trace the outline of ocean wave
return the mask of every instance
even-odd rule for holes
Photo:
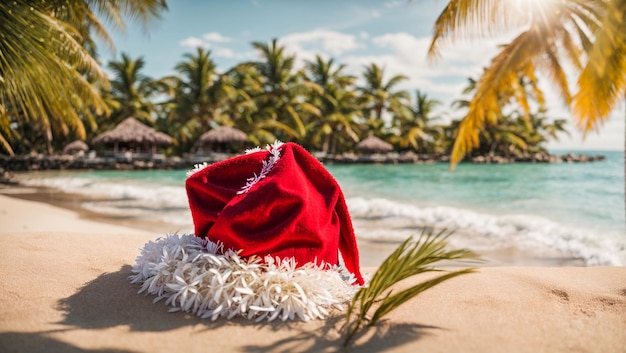
[[[46,187],[57,189],[66,192],[91,196],[95,198],[102,198],[110,200],[133,200],[144,201],[140,204],[153,209],[161,209],[171,207],[186,207],[187,203],[187,196],[182,186],[173,186],[154,183],[143,183],[140,181],[113,181],[82,177],[51,177],[47,178],[24,178],[20,179],[20,183],[27,186]]]
[[[552,254],[581,259],[586,265],[593,266],[601,265],[620,266],[626,264],[626,241],[618,234],[603,233],[598,235],[592,231],[578,228],[575,229],[540,216],[521,214],[488,214],[466,209],[442,206],[423,207],[381,198],[370,199],[355,197],[347,200],[349,208],[358,237],[371,240],[402,241],[411,235],[418,234],[425,227],[453,230],[454,234],[449,239],[453,246],[464,247],[477,251],[491,251],[499,249],[516,248],[521,249],[538,257]]]

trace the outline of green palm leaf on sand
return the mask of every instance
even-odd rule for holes
[[[448,272],[420,283],[409,288],[394,293],[392,287],[401,281],[415,275],[428,272],[441,272],[441,270],[435,269],[433,265],[442,261],[450,261],[466,259],[478,260],[478,255],[468,250],[446,250],[446,239],[452,232],[441,231],[435,234],[431,231],[424,231],[415,241],[412,236],[406,240],[386,259],[375,273],[367,286],[360,289],[354,297],[347,311],[345,328],[346,333],[344,345],[348,345],[356,333],[365,326],[372,326],[387,314],[415,296],[436,285],[457,276],[473,272],[475,268],[470,268]]]

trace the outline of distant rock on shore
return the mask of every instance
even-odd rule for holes
[[[32,155],[17,156],[13,157],[0,156],[0,167],[6,171],[29,171],[52,170],[134,170],[161,169],[179,169],[189,168],[189,161],[183,159],[179,157],[147,159],[117,158],[109,158],[82,156],[62,155],[52,155],[34,154]]]
[[[191,169],[194,164],[205,162],[212,163],[234,156],[234,154],[215,153],[203,156],[165,157],[136,159],[130,158],[107,158],[84,155],[75,156],[67,155],[51,155],[35,154],[11,157],[0,155],[0,180],[10,180],[10,172],[49,170],[138,170],[161,169]],[[406,163],[421,164],[446,163],[450,161],[449,155],[436,155],[418,154],[410,151],[402,153],[393,152],[380,154],[358,155],[352,153],[334,154],[313,153],[315,157],[323,163],[336,164],[402,164]],[[523,162],[528,163],[575,163],[601,161],[606,160],[604,155],[567,154],[562,156],[545,153],[536,153],[515,157],[509,157],[494,155],[470,157],[466,162],[481,164],[499,164]]]
[[[340,155],[317,155],[318,159],[325,163],[372,163],[389,164],[412,163],[420,164],[445,163],[449,163],[450,159],[449,155],[437,155],[417,154],[413,152],[397,153],[393,153],[365,155],[344,154]],[[480,164],[500,164],[524,162],[525,163],[561,163],[566,162],[573,163],[602,161],[607,158],[603,155],[595,155],[575,154],[571,153],[564,155],[552,155],[545,152],[543,153],[527,154],[520,156],[501,156],[497,155],[477,156],[468,158],[465,162]]]
[[[587,162],[602,161],[607,158],[603,155],[595,155],[591,156],[583,154],[575,154],[571,153],[559,156],[560,155],[553,155],[543,152],[545,153],[526,154],[521,156],[511,157],[507,157],[494,155],[490,156],[477,156],[470,159],[471,163],[487,164],[492,163],[496,164],[520,162],[539,163],[582,163]]]

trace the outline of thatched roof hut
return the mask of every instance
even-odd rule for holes
[[[172,138],[166,134],[158,131],[145,125],[132,117],[128,117],[113,129],[97,136],[92,140],[92,144],[114,145],[114,153],[118,152],[119,145],[125,146],[131,148],[137,148],[146,152],[151,150],[154,155],[156,152],[156,146],[168,145],[173,143]]]
[[[204,147],[208,145],[208,149],[213,151],[217,150],[222,151],[240,151],[242,146],[248,139],[247,134],[240,130],[229,126],[220,126],[202,134],[196,142],[196,148],[202,152],[204,152]]]
[[[76,140],[64,146],[62,153],[68,155],[72,155],[84,153],[88,151],[89,149],[88,145],[83,141],[81,140]]]
[[[116,126],[114,129],[103,133],[95,137],[92,141],[93,144],[133,143],[138,144],[163,145],[168,145],[173,142],[172,138],[166,134],[159,132],[154,129],[147,126],[132,117],[129,117]]]
[[[356,145],[356,149],[368,153],[382,153],[389,152],[393,150],[393,146],[390,144],[375,136],[371,135],[361,141]]]
[[[202,144],[211,143],[224,143],[237,142],[242,143],[247,141],[248,137],[244,132],[238,129],[228,126],[220,126],[216,128],[208,131],[201,135],[198,141]]]

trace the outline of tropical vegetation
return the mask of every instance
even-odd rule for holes
[[[565,105],[570,108],[579,126],[586,132],[597,128],[626,96],[626,0],[544,0],[497,1],[493,0],[450,0],[436,22],[429,54],[432,58],[441,53],[443,42],[513,31],[519,32],[509,44],[505,45],[484,72],[483,76],[475,82],[475,91],[467,106],[467,113],[460,123],[451,158],[453,165],[461,160],[474,149],[482,145],[482,138],[488,126],[499,126],[508,116],[503,113],[503,108],[508,102],[515,101],[520,108],[526,120],[532,120],[528,93],[536,91],[536,72],[544,72],[559,92]],[[568,69],[573,70],[576,86],[574,91],[570,90],[572,77],[568,75]],[[534,86],[532,90],[527,90],[528,85]]]
[[[104,0],[52,1],[26,0],[0,1],[0,99],[0,150],[10,155],[42,149],[49,154],[67,140],[84,139],[98,128],[98,122],[108,117],[113,109],[126,109],[116,97],[109,94],[109,80],[97,60],[96,37],[113,48],[113,44],[101,18],[114,28],[124,29],[126,19],[137,20],[147,24],[161,15],[167,8],[165,0],[121,0],[113,2]]]
[[[146,59],[121,53],[120,60],[108,63],[109,78],[98,64],[95,37],[109,39],[99,17],[111,20],[113,25],[123,27],[122,14],[146,22],[158,18],[167,7],[164,1],[121,1],[111,8],[97,2],[76,2],[73,6],[22,0],[0,6],[2,33],[24,33],[30,40],[6,35],[0,41],[0,67],[0,154],[21,154],[33,151],[51,153],[77,138],[86,141],[130,116],[173,137],[175,143],[166,152],[175,156],[190,152],[201,134],[218,125],[234,126],[246,133],[251,144],[260,145],[278,140],[298,142],[310,150],[333,154],[353,151],[355,144],[372,134],[392,144],[395,150],[437,155],[452,154],[454,164],[467,156],[491,154],[515,156],[544,151],[546,143],[564,131],[565,120],[549,117],[536,73],[538,67],[549,68],[553,78],[562,84],[565,101],[578,102],[584,97],[568,94],[567,83],[556,50],[571,50],[566,57],[582,64],[571,35],[560,30],[561,36],[541,48],[555,50],[553,54],[541,56],[543,61],[529,59],[539,49],[527,50],[521,43],[524,36],[507,45],[479,79],[470,78],[468,86],[450,108],[465,114],[462,119],[451,119],[442,113],[442,105],[422,89],[410,92],[401,88],[407,77],[386,75],[385,68],[374,63],[364,66],[358,75],[347,74],[345,64],[319,56],[297,68],[295,55],[289,55],[277,40],[252,43],[259,60],[240,63],[223,71],[218,68],[209,51],[200,48],[184,55],[174,68],[176,75],[153,79],[144,74]],[[437,22],[431,54],[439,53],[441,39],[453,38],[477,22],[493,32],[496,25],[488,22],[491,17],[471,19],[480,11],[469,6],[502,11],[508,7],[488,1],[490,7],[477,0],[468,2],[451,2]],[[40,34],[23,20],[35,16],[53,30]],[[48,46],[44,35],[51,36],[51,31],[57,31],[53,43],[62,39],[68,42],[63,46]],[[59,72],[56,80],[38,80],[38,73]],[[592,48],[593,38],[579,33],[584,48]],[[559,17],[567,28],[565,20],[577,14],[581,5],[571,6],[569,17]],[[606,1],[600,1],[586,7],[596,9],[608,6]],[[609,92],[622,90],[621,80],[617,79]],[[619,72],[619,65],[609,60],[603,70],[613,68]],[[22,50],[41,57],[18,57]],[[601,26],[588,24],[584,29],[599,31]],[[604,18],[598,10],[588,20]],[[512,55],[512,44],[524,55]],[[81,23],[76,16],[90,19]],[[460,5],[463,12],[453,14]],[[58,53],[60,47],[71,49]],[[588,118],[585,124],[594,126]]]
[[[54,133],[49,141],[38,137],[44,133],[12,113],[8,129],[11,133],[4,136],[9,146],[5,151],[10,153],[14,149],[19,152],[41,149],[49,152],[44,142],[58,148],[77,138],[90,138],[99,133],[108,130],[129,116],[172,136],[176,142],[168,152],[177,156],[192,151],[194,144],[201,134],[218,125],[234,126],[248,134],[251,144],[260,145],[279,139],[283,141],[297,141],[308,149],[332,154],[353,151],[356,144],[368,135],[375,135],[393,144],[396,150],[438,155],[450,153],[458,123],[444,124],[442,115],[435,110],[441,103],[419,90],[414,93],[415,101],[408,91],[395,88],[407,77],[395,76],[386,79],[383,68],[373,64],[363,68],[362,85],[357,87],[357,77],[345,74],[345,66],[319,56],[299,70],[294,69],[295,56],[286,55],[283,48],[274,40],[269,43],[252,43],[259,52],[260,61],[241,63],[222,73],[218,71],[209,51],[199,48],[195,52],[187,53],[174,68],[179,75],[153,79],[143,74],[144,58],[132,58],[122,52],[120,61],[109,62],[108,67],[113,76],[100,91],[103,109],[101,113],[91,110],[93,118],[82,135],[72,130],[65,134]],[[522,113],[514,111],[482,135],[482,147],[476,152],[516,155],[541,151],[547,140],[557,137],[552,122],[543,115],[529,120],[519,119]],[[63,121],[50,123],[54,132],[61,130]],[[35,134],[16,134],[26,129],[34,130]],[[82,114],[77,124],[88,122]],[[561,123],[556,131],[564,129]]]

